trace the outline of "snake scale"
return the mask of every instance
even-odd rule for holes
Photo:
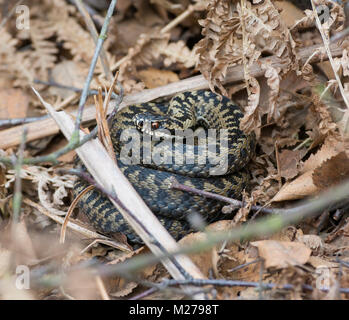
[[[221,211],[223,204],[218,201],[187,193],[179,190],[171,189],[171,177],[175,177],[179,183],[199,189],[234,198],[241,198],[241,192],[249,185],[249,174],[244,168],[250,159],[255,147],[255,140],[253,135],[248,135],[240,130],[240,120],[243,115],[239,107],[226,97],[217,95],[207,90],[199,90],[177,94],[167,103],[145,103],[126,107],[117,112],[113,118],[110,127],[111,137],[119,167],[149,207],[174,238],[178,240],[193,230],[187,218],[190,213],[197,213],[208,223],[225,218]],[[106,196],[94,189],[86,193],[80,200],[78,205],[87,216],[92,224],[97,230],[107,234],[118,232],[125,234],[131,243],[142,243],[141,239],[137,236]],[[214,152],[208,147],[207,153],[201,154],[199,150],[199,140],[190,140],[190,135],[178,141],[174,139],[180,130],[200,128],[206,134],[211,129],[224,129],[227,134],[227,149],[221,146],[219,139],[212,145],[216,148]],[[125,163],[122,153],[122,148],[131,142],[122,136],[126,129],[130,129],[139,134],[141,145],[139,156],[136,163]],[[146,148],[143,143],[146,137],[157,137],[151,144],[151,151],[156,153],[155,148],[162,144],[162,156],[170,156],[170,161],[160,161],[156,164],[145,160]],[[202,161],[202,156],[208,159],[212,152],[217,155],[220,151],[225,152],[225,159],[228,166],[223,172],[209,171],[217,167],[217,163],[210,161]],[[74,183],[74,195],[77,196],[88,184],[80,179]],[[185,156],[190,151],[194,158],[190,161],[176,161],[175,157],[180,153]],[[133,155],[132,151],[126,151],[127,156]],[[173,143],[163,146],[165,140]]]

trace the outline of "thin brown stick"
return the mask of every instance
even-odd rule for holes
[[[213,199],[221,201],[228,203],[237,208],[243,207],[244,205],[243,201],[238,200],[230,198],[217,194],[198,189],[181,184],[173,177],[171,177],[171,181],[172,183],[171,187],[175,189],[196,194],[204,197]],[[256,211],[258,211],[269,214],[276,213],[273,209],[266,208],[261,206],[253,206],[252,205],[251,210]]]
[[[87,27],[95,43],[95,45],[97,45],[98,39],[98,35],[97,30],[91,17],[87,10],[86,11],[85,4],[80,0],[74,0],[74,1],[76,5],[83,17],[85,21]],[[100,54],[100,60],[102,64],[106,78],[110,81],[112,80],[113,76],[112,72],[111,72],[106,53],[102,46]]]

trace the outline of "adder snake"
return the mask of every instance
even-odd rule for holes
[[[248,186],[249,178],[248,172],[244,168],[250,158],[255,146],[254,135],[247,135],[240,130],[240,120],[243,115],[239,107],[233,104],[228,98],[219,96],[207,90],[200,90],[178,94],[171,99],[169,105],[161,103],[147,103],[129,106],[118,111],[112,120],[110,131],[119,167],[155,215],[175,239],[179,239],[191,231],[191,226],[187,220],[188,214],[197,213],[209,223],[223,218],[221,210],[223,204],[215,200],[171,189],[171,177],[175,177],[178,182],[192,187],[230,197],[241,198],[241,192]],[[91,190],[80,199],[79,206],[87,216],[96,229],[104,233],[120,232],[125,234],[131,243],[142,243],[141,239],[137,236],[106,196],[95,190]],[[208,147],[206,153],[201,154],[199,139],[190,140],[190,135],[178,140],[180,130],[202,128],[204,135],[209,136],[209,129],[225,129],[227,140],[226,150],[220,143],[224,140],[212,143],[211,147],[217,148],[216,152]],[[223,168],[222,172],[216,170],[219,166],[211,161],[203,161],[204,155],[208,159],[210,155],[217,155],[220,151],[224,153],[227,166]],[[155,164],[145,157],[147,150],[143,142],[151,137],[152,153],[168,160]],[[77,180],[74,186],[74,195],[77,196],[87,185],[83,180]],[[141,142],[139,155],[130,152],[130,141]],[[126,129],[130,129],[134,134],[139,133],[139,140],[130,137],[123,142]],[[188,161],[177,161],[177,156],[185,156],[190,152],[195,157]],[[124,158],[131,155],[136,156],[138,163],[125,163]],[[160,147],[160,151],[156,151],[156,147]],[[221,138],[225,135],[216,134]],[[164,140],[172,142],[166,144]]]

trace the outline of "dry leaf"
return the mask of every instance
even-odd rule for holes
[[[27,112],[29,100],[27,95],[22,92],[24,91],[17,89],[7,89],[5,90],[0,90],[0,119],[23,118],[27,116]]]
[[[343,181],[349,177],[349,160],[345,152],[342,152],[337,155],[327,160],[320,166],[314,170],[313,176],[313,181],[316,187],[320,189],[325,189],[337,184]]]
[[[190,255],[191,260],[199,267],[201,272],[208,277],[210,269],[217,269],[216,262],[217,264],[216,253],[216,247],[209,250],[201,253],[199,253]],[[202,241],[207,239],[207,234],[200,232],[192,233],[187,235],[179,241],[179,245],[183,247],[187,247],[197,241]],[[228,220],[223,220],[210,224],[207,228],[207,230],[213,232],[226,231],[232,229],[232,221]]]
[[[148,68],[138,72],[139,77],[144,83],[147,88],[155,88],[173,82],[179,81],[179,78],[177,74],[171,71],[167,70],[161,70],[153,68]]]
[[[299,173],[300,161],[304,155],[305,154],[304,150],[298,150],[294,151],[286,149],[285,149],[279,154],[280,172],[281,176],[288,180],[289,179],[294,178]]]
[[[52,70],[52,75],[51,73],[52,78],[56,83],[60,83],[72,87],[79,88],[83,88],[85,77],[86,76],[81,63],[74,61],[65,60],[55,65],[55,66]],[[49,91],[53,95],[57,95],[63,99],[65,99],[71,96],[72,92],[68,90],[55,87],[50,87]]]
[[[319,236],[315,235],[301,235],[297,236],[297,241],[301,242],[314,252],[319,252],[317,251],[323,250],[324,244],[322,240]]]
[[[302,170],[303,174],[291,182],[284,185],[279,192],[275,195],[271,201],[282,201],[299,199],[315,194],[320,191],[320,187],[321,181],[325,183],[329,183],[329,180],[333,181],[336,179],[342,178],[342,174],[346,174],[347,170],[346,165],[339,170],[331,176],[325,177],[328,173],[322,173],[321,169],[326,160],[332,159],[342,151],[344,147],[343,143],[339,141],[334,137],[329,136],[324,143],[321,149],[316,153],[310,156],[304,163]],[[315,180],[318,186],[314,183],[313,178],[316,171],[316,176]],[[328,164],[323,168],[330,168],[330,164]]]
[[[266,240],[251,242],[251,246],[252,245],[257,247],[259,252],[259,256],[265,259],[265,265],[267,268],[271,267],[282,268],[286,268],[290,266],[301,265],[305,264],[308,260],[311,254],[311,250],[301,243],[293,242],[282,241]]]

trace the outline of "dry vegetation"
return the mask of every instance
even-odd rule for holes
[[[312,9],[303,11],[284,1],[258,0],[170,0],[119,0],[110,24],[104,48],[110,71],[119,71],[118,78],[125,91],[124,104],[140,102],[181,91],[204,87],[228,96],[240,104],[245,114],[241,124],[242,129],[255,132],[258,142],[256,154],[250,166],[252,189],[243,193],[244,203],[232,220],[222,220],[208,227],[212,230],[223,232],[247,223],[265,214],[249,210],[254,205],[282,208],[296,206],[298,200],[311,198],[349,179],[349,39],[345,33],[349,24],[343,4],[328,0],[314,0],[313,5],[329,9],[318,17]],[[144,266],[136,275],[125,273],[124,263],[133,261],[149,250],[145,247],[131,252],[121,235],[111,238],[95,233],[84,216],[76,211],[67,224],[64,244],[60,243],[61,228],[72,199],[73,174],[60,174],[59,169],[72,169],[75,152],[71,151],[59,157],[59,164],[43,162],[18,166],[22,157],[26,158],[47,155],[62,148],[67,142],[52,119],[34,121],[28,125],[11,126],[1,120],[43,116],[48,112],[33,91],[33,86],[54,109],[74,114],[81,94],[53,85],[57,83],[82,89],[93,57],[95,44],[83,17],[73,1],[57,0],[22,1],[30,10],[30,28],[21,30],[16,23],[20,14],[14,10],[15,1],[0,0],[0,159],[11,157],[14,167],[0,162],[0,298],[8,299],[126,299],[143,294],[148,299],[185,297],[185,293],[170,286],[155,291],[154,284],[171,276],[162,264]],[[257,291],[255,287],[248,288],[227,282],[225,286],[217,286],[216,299],[256,299],[260,297],[274,299],[349,299],[349,215],[348,196],[318,212],[316,216],[285,227],[270,235],[257,235],[248,241],[222,242],[205,252],[190,256],[204,277],[222,280],[236,280],[251,284],[262,280],[276,285],[270,290]],[[108,1],[88,1],[93,9],[91,16],[99,33],[108,7]],[[99,60],[91,85],[92,90],[111,86],[111,78]],[[19,290],[16,286],[16,268],[20,265],[29,266],[31,277],[30,290]],[[90,272],[94,264],[120,267],[115,274],[94,274]],[[84,122],[94,118],[94,99],[90,97],[86,106]],[[187,246],[207,236],[199,232],[180,240]],[[24,127],[28,128],[25,148],[19,148]],[[283,285],[292,285],[291,290],[282,290]],[[330,41],[333,35],[340,39]]]

